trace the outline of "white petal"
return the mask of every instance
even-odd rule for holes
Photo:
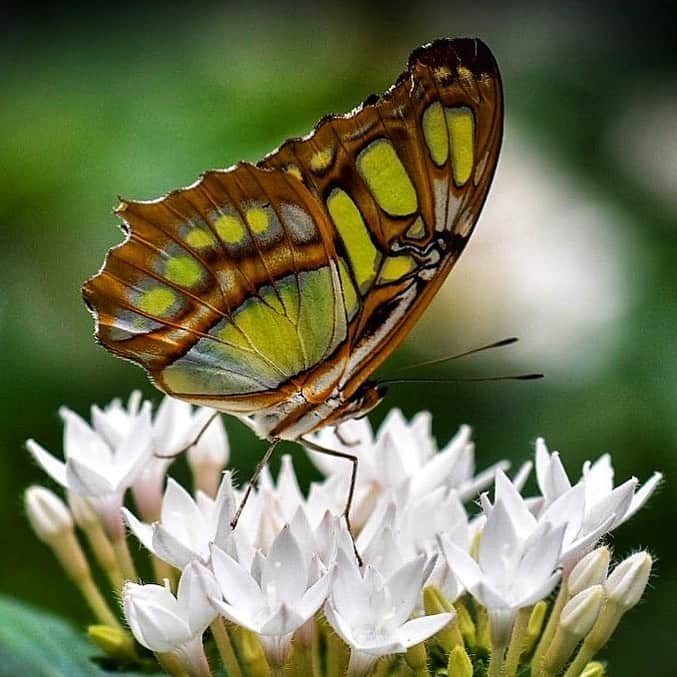
[[[171,564],[177,568],[182,569],[192,560],[198,558],[206,562],[208,556],[206,552],[208,546],[206,543],[203,552],[194,550],[185,544],[171,532],[160,523],[153,524],[152,551],[156,553],[159,558]]]
[[[503,580],[510,563],[516,561],[520,554],[522,545],[533,530],[525,535],[519,535],[515,529],[515,525],[503,502],[501,497],[495,504],[483,530],[479,548],[478,562],[482,570],[489,580],[496,581]]]
[[[326,602],[324,609],[325,616],[328,622],[345,643],[354,648],[355,645],[350,624],[336,609],[331,599]]]
[[[75,492],[82,496],[99,497],[106,494],[122,492],[117,486],[111,484],[108,478],[80,462],[74,458],[69,458],[66,465],[66,470],[67,486]],[[108,469],[102,468],[103,473]]]
[[[558,584],[561,578],[561,572],[558,571],[540,585],[534,588],[527,596],[515,601],[515,608],[522,608],[530,606],[548,597]]]
[[[68,483],[66,473],[66,464],[59,460],[48,452],[31,438],[26,443],[26,447],[35,460],[49,476],[62,486],[68,488]]]
[[[170,477],[167,483],[162,503],[161,516],[161,522],[167,530],[177,535],[183,535],[185,540],[194,535],[194,530],[199,529],[202,533],[204,525],[203,516],[192,497],[180,484]]]
[[[86,459],[96,465],[106,465],[111,463],[112,457],[111,450],[101,437],[78,415],[65,407],[61,407],[59,413],[64,422],[64,450],[66,458],[76,457],[82,461]]]
[[[263,567],[261,581],[261,588],[264,594],[270,596],[272,590],[277,602],[284,602],[293,608],[302,596],[306,588],[307,580],[307,569],[301,551],[288,526],[285,526],[275,539]]]
[[[426,640],[438,632],[454,619],[455,613],[442,613],[418,618],[405,622],[397,633],[402,644],[406,649]]]
[[[458,462],[458,457],[463,450],[462,447],[449,445],[446,449],[436,455],[422,468],[413,476],[411,487],[412,496],[422,496],[430,492],[441,484],[446,482],[452,470]]]
[[[393,609],[393,623],[399,626],[409,617],[420,598],[423,579],[423,570],[427,560],[426,556],[422,555],[404,565],[385,581],[390,591]]]
[[[266,606],[265,598],[259,587],[249,573],[237,562],[219,548],[212,547],[212,567],[226,602],[236,607],[247,611],[247,616],[252,616]]]
[[[526,538],[536,525],[536,520],[530,512],[524,500],[513,484],[507,477],[503,471],[499,470],[496,474],[495,485],[495,504],[501,499],[517,533],[522,538]]]
[[[539,521],[545,522],[549,522],[554,525],[566,525],[566,530],[564,540],[569,543],[574,540],[581,529],[585,513],[585,487],[583,482],[579,482],[577,485],[561,494],[553,501],[539,517]]]
[[[209,624],[213,621],[217,614],[211,602],[212,597],[218,597],[221,592],[215,577],[212,572],[202,565],[194,561],[186,566],[180,578],[177,593],[177,600],[193,633],[202,634]]]
[[[630,519],[648,500],[654,492],[656,488],[662,480],[663,476],[661,472],[655,472],[649,480],[643,484],[639,490],[634,495],[629,508],[623,517],[621,523],[622,523]]]
[[[368,605],[367,592],[363,581],[353,557],[349,556],[340,548],[337,553],[336,570],[330,594],[337,612],[351,624],[358,622]]]
[[[236,624],[257,633],[260,631],[260,624],[257,619],[258,613],[252,614],[250,609],[244,607],[240,607],[229,604],[218,598],[212,598],[211,602],[221,615]]]
[[[439,539],[440,546],[450,568],[462,583],[465,588],[469,589],[477,585],[482,578],[482,572],[477,562],[464,550],[460,548],[447,537],[444,534]]]
[[[530,590],[548,580],[555,570],[558,564],[561,549],[562,541],[566,526],[561,526],[548,529],[538,541],[533,543],[522,558],[516,571],[513,590],[520,591],[515,593],[520,597],[526,595]]]
[[[592,530],[612,513],[616,515],[616,519],[612,527],[612,529],[618,525],[630,507],[633,498],[634,492],[638,482],[636,478],[631,478],[608,494],[595,497],[595,502],[589,504],[589,508],[587,512],[584,524],[586,530]],[[586,486],[586,495],[590,495]]]
[[[306,591],[301,599],[295,607],[300,616],[304,617],[304,622],[313,616],[326,600],[332,580],[333,574],[331,571],[322,576]]]
[[[259,632],[264,635],[283,635],[291,633],[298,629],[308,619],[302,617],[293,609],[282,603],[275,612],[262,625]]]
[[[152,525],[142,522],[132,513],[127,509],[123,507],[122,512],[123,517],[128,527],[145,548],[151,552],[154,552],[153,541],[153,529]]]

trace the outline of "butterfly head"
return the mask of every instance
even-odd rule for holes
[[[366,416],[384,399],[387,389],[385,385],[368,381],[363,383],[350,399],[346,401],[344,405],[336,411],[337,423]]]

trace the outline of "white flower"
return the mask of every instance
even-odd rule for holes
[[[601,515],[614,514],[614,520],[607,531],[612,531],[632,517],[648,500],[662,479],[662,474],[657,472],[637,491],[638,480],[633,477],[614,489],[614,472],[609,453],[605,454],[593,463],[589,461],[584,462],[582,482],[585,486],[585,510],[584,527],[590,530],[601,521]],[[536,471],[539,487],[544,498],[544,508],[571,488],[571,483],[560,459],[558,452],[549,452],[543,439],[539,438],[536,443]]]
[[[564,526],[564,533],[560,561],[567,575],[584,554],[590,550],[609,529],[615,518],[615,513],[603,511],[597,513],[594,521],[585,524],[586,506],[586,494],[584,484],[580,482],[563,493],[547,506],[539,505],[540,501],[527,500],[523,499],[516,487],[500,470],[495,477],[495,500],[502,501],[510,514],[519,536],[525,541],[541,524],[548,523],[553,526]],[[482,495],[481,499],[485,515],[489,515],[492,509],[490,501],[486,495]]]
[[[94,430],[107,440],[110,446],[115,447],[127,436],[135,419],[139,414],[142,401],[141,391],[135,390],[130,395],[126,408],[120,398],[116,398],[102,408],[92,404],[91,411],[91,419]]]
[[[198,491],[194,499],[184,488],[171,478],[168,480],[162,503],[160,520],[152,524],[143,523],[124,507],[123,514],[129,527],[142,544],[159,558],[182,570],[192,560],[197,559],[204,563],[209,561],[211,543],[218,540],[225,547],[231,531],[230,522],[236,509],[236,498],[232,487],[230,473],[225,473],[215,500]]]
[[[58,460],[33,440],[27,440],[27,449],[50,477],[70,491],[87,498],[101,518],[110,536],[114,538],[121,536],[120,509],[126,489],[134,482],[151,458],[153,449],[149,405],[144,405],[134,420],[127,433],[113,446],[100,434],[95,431],[80,416],[65,408],[59,410],[65,425],[64,436],[64,448],[65,462]]]
[[[214,596],[213,603],[226,618],[258,634],[270,659],[277,664],[283,662],[289,647],[291,634],[311,618],[322,605],[328,593],[331,575],[320,563],[317,554],[311,561],[311,567],[306,565],[308,553],[304,553],[289,527],[285,526],[273,542],[267,556],[258,550],[250,564],[240,562],[216,546],[212,547],[212,567],[220,588],[220,594]]]
[[[202,645],[202,634],[217,615],[210,601],[213,596],[218,594],[218,587],[212,573],[195,561],[185,568],[179,583],[176,598],[167,587],[156,585],[140,585],[129,582],[125,584],[123,591],[123,605],[125,617],[137,641],[145,647],[157,653],[172,653],[179,657],[187,668],[193,668],[195,673],[204,674],[196,670],[205,660]]]
[[[628,520],[646,503],[662,479],[662,474],[657,472],[637,491],[638,481],[635,477],[614,488],[614,473],[610,457],[607,453],[593,463],[586,461],[583,467],[583,478],[573,487],[561,462],[558,452],[549,453],[543,438],[538,438],[536,445],[536,473],[543,500],[537,512],[539,518],[547,512],[552,512],[554,505],[566,503],[565,496],[571,496],[577,492],[583,494],[583,512],[579,524],[578,517],[574,520],[570,511],[568,516],[569,528],[567,541],[575,536],[579,541],[575,544],[566,544],[562,558],[566,576],[576,562],[592,548],[604,534],[609,533]],[[572,526],[575,521],[579,526],[577,534],[573,534]],[[567,509],[561,516],[566,517]]]
[[[489,513],[482,534],[477,562],[466,550],[461,548],[444,535],[440,536],[440,545],[450,567],[470,594],[488,609],[492,625],[492,643],[499,647],[506,645],[511,630],[515,612],[521,608],[529,606],[546,597],[553,590],[560,578],[558,567],[566,525],[553,526],[548,520],[537,524],[529,529],[524,529],[525,516],[520,506],[515,510],[513,505],[507,504],[499,497]]]
[[[422,497],[440,486],[454,488],[463,501],[470,499],[491,482],[497,467],[507,467],[507,463],[498,464],[474,477],[474,446],[470,439],[471,429],[464,425],[439,453],[431,431],[431,418],[428,412],[418,413],[409,424],[399,409],[392,409],[375,436],[367,419],[347,421],[336,428],[323,428],[310,438],[317,445],[357,456],[359,462],[352,520],[356,527],[361,527],[378,498],[388,491],[401,491],[405,488],[411,500]],[[347,461],[309,450],[310,458],[326,476],[342,476],[341,495],[345,496],[351,468]]]
[[[327,619],[334,629],[352,649],[351,660],[353,672],[364,672],[374,660],[383,655],[404,652],[410,647],[427,639],[440,630],[454,618],[452,612],[410,619],[413,611],[420,603],[423,584],[429,574],[432,564],[424,554],[405,564],[386,577],[372,565],[367,564],[362,575],[354,559],[342,550],[338,550],[336,576],[324,611]]]

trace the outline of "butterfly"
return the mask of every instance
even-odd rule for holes
[[[127,239],[109,251],[101,271],[83,284],[83,296],[96,321],[96,339],[112,352],[143,366],[156,386],[169,395],[244,418],[262,438],[296,440],[320,428],[367,414],[384,398],[384,388],[368,378],[405,338],[460,256],[474,228],[494,174],[502,137],[503,99],[498,65],[487,46],[478,39],[440,39],[412,51],[407,69],[382,96],[373,95],[348,114],[324,116],[307,137],[289,139],[255,165],[244,161],[224,170],[207,171],[194,184],[152,201],[122,201],[117,210]]]

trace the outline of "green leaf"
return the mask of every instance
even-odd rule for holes
[[[137,672],[109,672],[98,666],[92,659],[97,656],[99,650],[87,640],[84,631],[78,631],[58,617],[30,607],[16,600],[6,597],[0,597],[0,675],[30,675],[34,677],[102,677],[109,675],[132,677],[143,673]]]

